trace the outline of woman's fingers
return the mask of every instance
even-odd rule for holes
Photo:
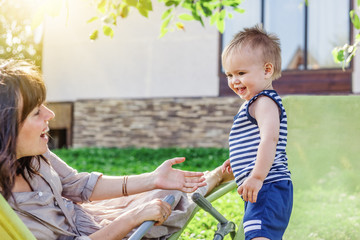
[[[204,173],[202,172],[197,172],[183,171],[184,172],[184,176],[187,177],[200,177],[204,175]]]
[[[160,208],[159,209],[159,210],[156,223],[155,225],[159,225],[163,224],[166,220],[171,214],[171,205],[166,202],[163,201],[159,199],[157,200]]]
[[[185,177],[197,177],[202,176],[205,174],[202,172],[184,171],[181,171],[183,172]],[[167,160],[168,161],[173,165],[181,163],[185,161],[185,158],[183,157],[178,157],[176,158],[175,158]]]
[[[208,184],[204,181],[207,180],[203,176],[199,178],[198,177],[194,178],[195,177],[185,178],[185,181],[183,185],[183,189],[187,192],[192,192],[196,190],[197,188],[202,187],[207,185]]]
[[[202,175],[198,177],[185,177],[185,183],[200,183],[205,181],[205,177]]]
[[[173,158],[166,161],[168,161],[172,164],[170,165],[173,165],[181,163],[185,161],[185,158],[183,157],[175,157],[177,158]]]

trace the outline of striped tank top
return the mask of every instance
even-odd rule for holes
[[[263,184],[284,180],[291,180],[291,174],[288,168],[287,157],[285,149],[287,144],[287,116],[280,97],[275,90],[266,90],[259,93],[246,103],[242,109],[234,118],[233,125],[230,132],[229,139],[230,163],[237,185],[240,186],[250,174],[254,167],[257,155],[257,152],[260,141],[260,132],[256,121],[257,120],[250,116],[249,107],[259,96],[266,96],[272,99],[278,106],[281,112],[280,117],[280,124],[279,139],[277,144],[275,158],[271,168]]]

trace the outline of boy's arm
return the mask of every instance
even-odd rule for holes
[[[276,148],[279,136],[280,123],[279,114],[279,110],[277,104],[271,99],[267,97],[259,97],[251,106],[249,110],[251,115],[256,119],[260,130],[260,142],[259,147],[257,153],[257,157],[254,168],[250,175],[238,189],[239,194],[241,195],[245,201],[256,202],[258,193],[259,192],[268,173],[273,163],[276,152]]]

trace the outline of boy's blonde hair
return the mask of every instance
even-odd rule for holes
[[[258,49],[262,50],[262,56],[264,63],[272,63],[274,70],[272,79],[274,80],[281,77],[281,55],[280,42],[279,38],[275,35],[267,32],[263,29],[261,25],[257,25],[251,28],[246,28],[235,35],[231,42],[226,46],[222,54],[222,63],[224,64],[228,57],[237,53],[235,52],[244,47],[250,47],[250,49]]]

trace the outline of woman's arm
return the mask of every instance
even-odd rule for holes
[[[148,203],[143,204],[131,210],[126,212],[118,217],[110,224],[94,233],[89,236],[92,240],[109,240],[122,239],[133,229],[138,226],[143,222],[148,220],[152,220],[156,221],[156,225],[161,225],[167,218],[171,213],[171,207],[168,203],[164,202],[159,199],[156,199]]]
[[[159,189],[178,190],[189,193],[194,191],[199,187],[207,185],[204,181],[205,179],[202,172],[194,172],[184,171],[172,168],[172,165],[178,164],[183,162],[186,158],[173,158],[166,161],[158,167],[154,172],[137,175],[129,176],[125,185],[125,177],[103,176],[100,177],[97,182],[90,198],[91,201],[100,200],[123,196],[123,191],[125,187],[128,195],[139,193],[155,189]]]

